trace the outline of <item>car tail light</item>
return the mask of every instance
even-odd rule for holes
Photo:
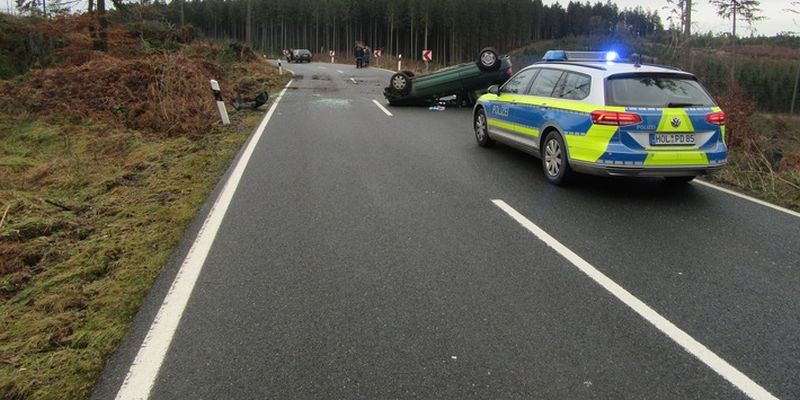
[[[641,124],[642,120],[640,115],[633,113],[606,111],[599,110],[591,113],[592,122],[595,124],[620,126]]]
[[[726,120],[726,116],[724,112],[720,111],[708,114],[705,119],[709,124],[718,125],[724,125]]]
[[[513,71],[511,67],[509,68],[505,71],[505,75],[510,78],[512,75],[513,77]]]

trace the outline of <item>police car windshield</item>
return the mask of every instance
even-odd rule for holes
[[[674,75],[652,74],[630,74],[619,76],[613,76],[608,79],[606,85],[606,99],[608,105],[631,107],[707,107],[714,106],[714,102],[700,84],[691,78]]]

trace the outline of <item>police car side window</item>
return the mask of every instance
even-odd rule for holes
[[[562,88],[558,97],[565,99],[576,100],[581,100],[587,98],[590,92],[591,79],[589,76],[581,74],[568,72],[564,78],[562,78]]]
[[[528,93],[533,96],[551,97],[563,73],[562,71],[549,69],[542,69],[535,79],[531,88]]]
[[[520,72],[509,80],[500,90],[501,93],[508,93],[515,94],[522,93],[526,90],[531,78],[535,75],[536,69],[528,69]]]

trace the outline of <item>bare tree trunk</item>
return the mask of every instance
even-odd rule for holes
[[[684,0],[685,11],[684,12],[685,18],[684,35],[687,40],[691,37],[692,9],[692,0]]]
[[[798,89],[798,84],[800,81],[800,63],[798,63],[798,66],[794,87],[791,103],[790,111],[790,115],[794,115],[795,106],[796,102],[796,98]]]
[[[732,50],[731,73],[731,88],[735,85],[735,81],[736,51],[736,44],[737,40],[736,31],[737,7],[738,3],[737,0],[732,0]]]
[[[97,14],[99,26],[99,33],[98,37],[94,40],[93,45],[94,49],[100,51],[107,51],[107,34],[106,30],[107,26],[105,0],[97,0]]]
[[[455,64],[456,57],[455,53],[456,49],[455,38],[456,38],[455,29],[455,23],[454,23],[452,28],[451,37],[451,62]]]
[[[245,34],[245,41],[249,47],[253,47],[252,40],[252,0],[247,0],[246,7],[246,11]],[[182,5],[182,0],[181,3]]]
[[[185,22],[185,13],[184,6],[185,0],[179,0],[179,26],[184,26]]]
[[[425,21],[424,40],[424,49],[428,49],[428,18],[426,15]]]
[[[409,43],[409,54],[410,60],[415,60],[416,58],[414,46],[414,26],[413,13],[411,16],[410,32]]]

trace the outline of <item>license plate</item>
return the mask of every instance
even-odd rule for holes
[[[695,145],[695,134],[651,134],[650,139],[650,146],[664,146],[687,145]]]

